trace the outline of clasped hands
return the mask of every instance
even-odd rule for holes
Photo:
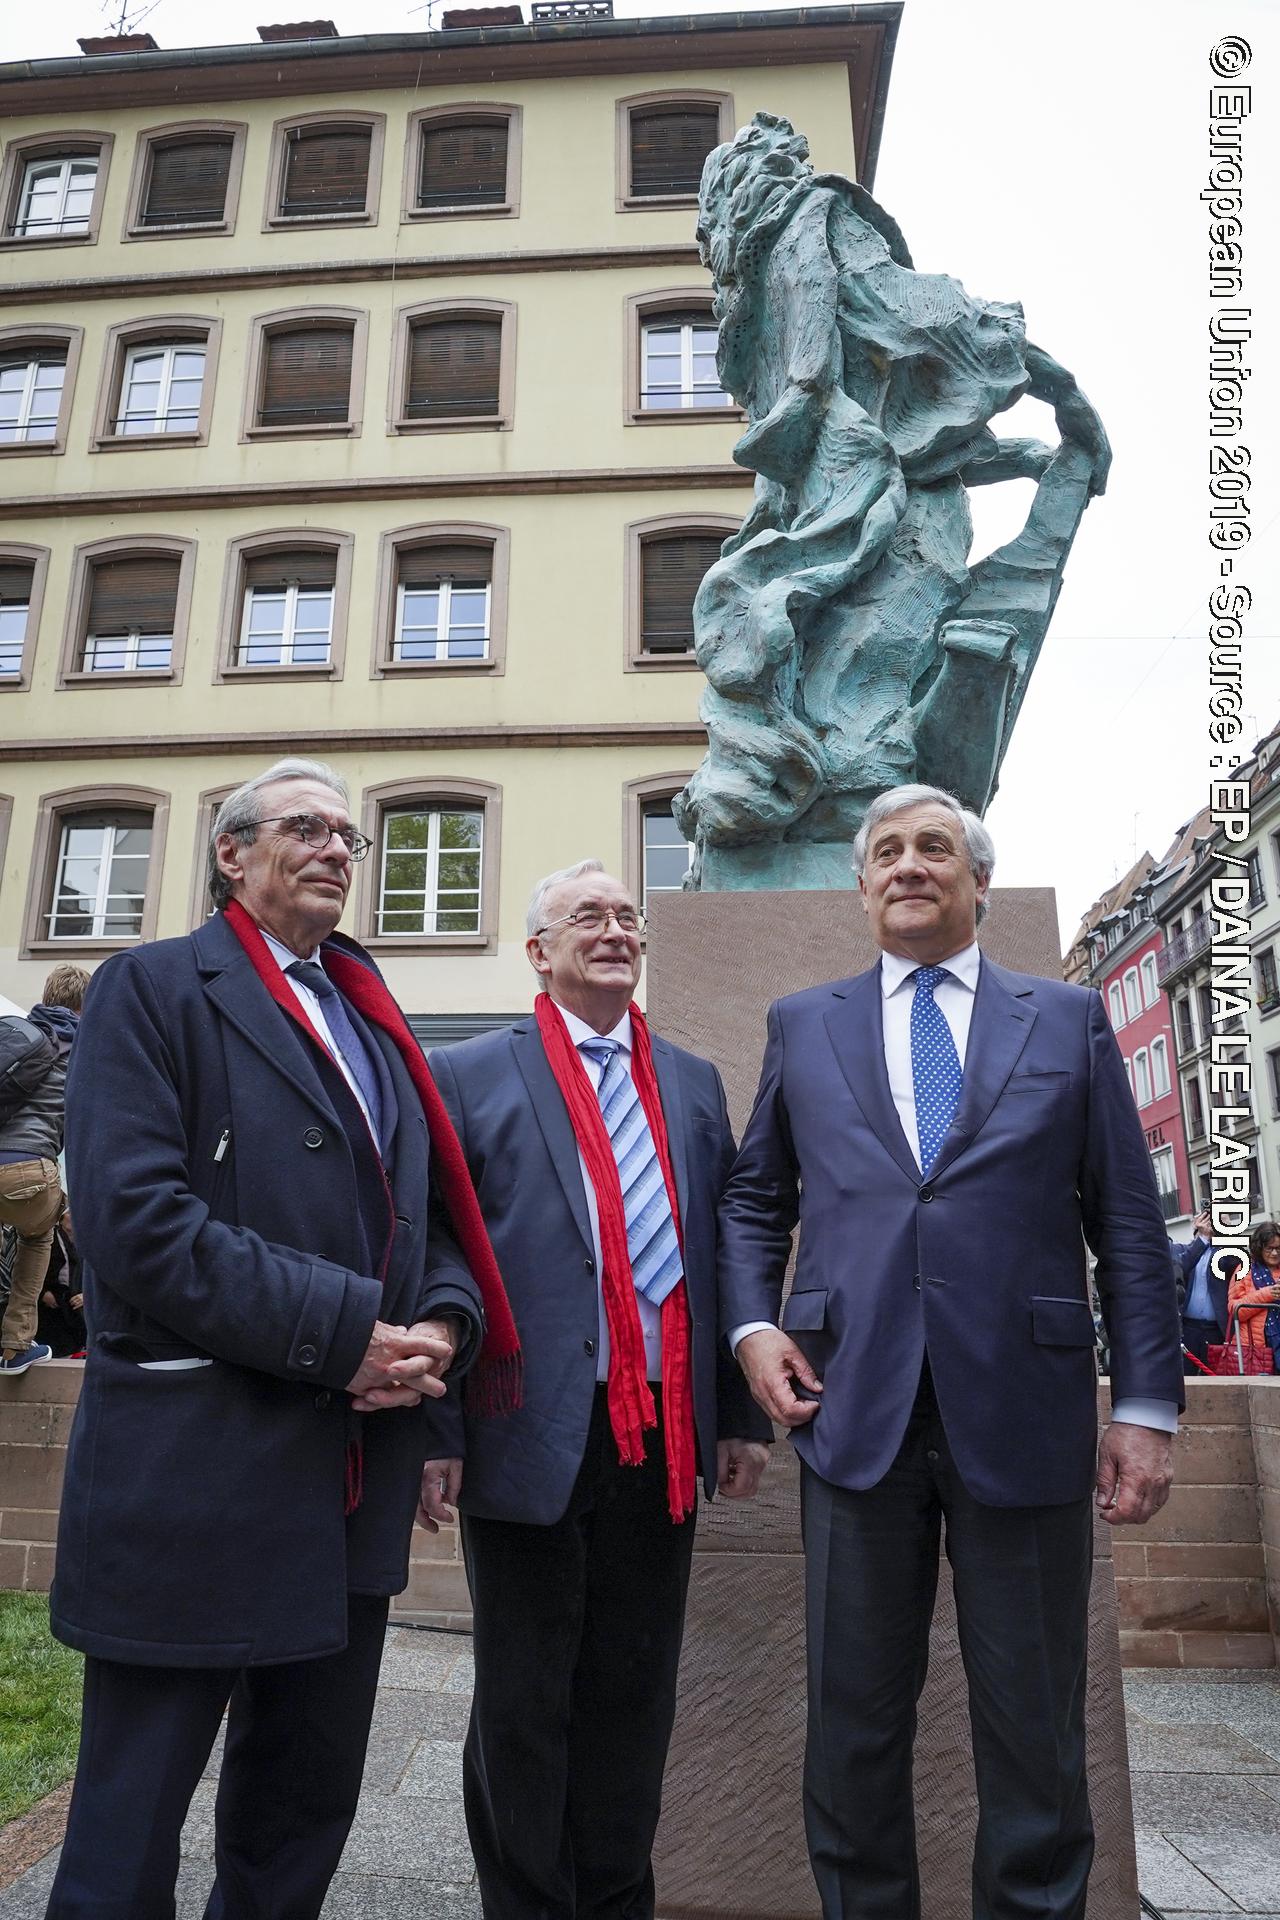
[[[446,1391],[444,1376],[452,1362],[458,1346],[457,1327],[451,1318],[419,1321],[408,1328],[376,1321],[365,1356],[346,1388],[356,1411],[369,1413],[390,1408],[418,1406],[424,1398],[441,1398]]]

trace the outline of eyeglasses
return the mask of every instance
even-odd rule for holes
[[[573,925],[588,933],[596,933],[606,928],[609,920],[613,919],[623,934],[643,934],[647,926],[647,914],[629,907],[619,908],[587,906],[544,925],[536,930],[540,934],[562,924]]]
[[[321,817],[308,812],[284,816],[276,816],[250,823],[254,825],[277,824],[296,833],[299,839],[313,849],[323,850],[335,835],[342,840],[353,862],[363,860],[371,849],[371,841],[349,824],[339,828],[332,827]]]

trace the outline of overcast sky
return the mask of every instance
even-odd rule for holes
[[[1226,33],[1251,43],[1252,116],[1245,124],[1246,303],[1253,309],[1245,438],[1253,452],[1252,543],[1236,561],[1234,578],[1253,590],[1245,673],[1246,748],[1280,716],[1280,297],[1273,184],[1280,175],[1280,6],[1265,0],[905,0],[874,192],[901,224],[918,268],[955,274],[973,293],[1023,302],[1031,338],[1072,369],[1103,417],[1116,453],[1109,493],[1088,512],[989,818],[999,853],[998,882],[1056,886],[1064,943],[1085,907],[1147,846],[1157,857],[1208,792],[1206,599],[1218,580],[1218,560],[1207,545],[1207,211],[1198,198],[1208,169],[1209,50]],[[115,25],[122,0],[46,0],[37,8],[8,7],[0,38],[3,57],[74,54],[76,37]],[[255,39],[258,22],[305,9],[227,0],[214,11],[191,0],[160,0],[144,23],[163,47]],[[1017,532],[1031,488],[988,489],[975,500],[975,557]],[[381,32],[424,26],[426,10],[375,0],[333,0],[339,30]],[[1002,432],[1052,434],[1048,412],[1027,401],[1002,419]],[[739,118],[780,101],[764,69],[751,96],[738,94]],[[641,15],[685,9],[615,0],[617,14]],[[733,11],[707,0],[693,11]]]

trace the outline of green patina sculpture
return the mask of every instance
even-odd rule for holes
[[[694,605],[695,652],[709,683],[700,709],[709,729],[708,755],[675,803],[676,820],[697,849],[690,883],[709,889],[849,886],[849,847],[871,797],[889,785],[919,780],[947,788],[984,813],[1061,585],[1064,565],[1089,497],[1103,491],[1111,453],[1099,418],[1068,372],[1027,340],[1020,306],[973,299],[952,277],[915,272],[899,228],[863,189],[839,176],[813,172],[805,140],[785,120],[762,114],[709,157],[702,177],[698,241],[714,278],[720,379],[750,419],[733,458],[757,474],[752,510],[701,583]],[[1037,481],[1026,524],[1016,539],[971,567],[968,487],[1013,478]],[[989,421],[1027,393],[1053,406],[1060,444],[996,437]]]

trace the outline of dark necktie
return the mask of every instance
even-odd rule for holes
[[[370,1126],[376,1141],[380,1144],[383,1136],[380,1086],[374,1066],[364,1043],[352,1024],[340,995],[318,962],[298,960],[290,964],[285,971],[313,992],[322,1003],[324,1018],[335,1046],[356,1081],[368,1111]]]
[[[915,990],[910,1019],[911,1061],[921,1170],[928,1174],[958,1108],[962,1085],[962,1071],[953,1035],[945,1017],[934,998],[935,988],[949,976],[946,967],[926,966],[914,970]]]
[[[657,1306],[681,1279],[683,1270],[678,1238],[663,1174],[646,1115],[634,1081],[623,1064],[618,1043],[607,1037],[580,1042],[580,1050],[603,1068],[597,1094],[619,1172],[633,1281],[637,1292]]]

